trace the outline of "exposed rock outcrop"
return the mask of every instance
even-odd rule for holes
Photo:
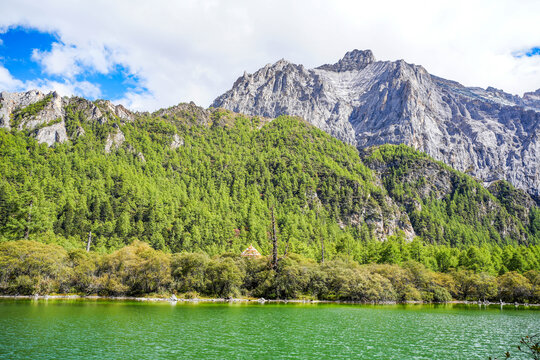
[[[123,133],[120,129],[116,129],[116,132],[108,134],[105,144],[105,151],[106,153],[110,153],[112,149],[118,149],[125,141],[125,137]]]
[[[198,106],[195,103],[191,102],[189,103],[181,103],[177,105],[164,109],[157,110],[156,112],[152,113],[152,116],[162,117],[172,119],[172,120],[176,119],[180,120],[185,121],[194,125],[209,125],[211,122],[211,115],[210,111]]]
[[[528,92],[524,94],[523,99],[524,104],[529,107],[535,109],[539,109],[540,107],[540,89],[535,90],[537,91],[532,92]]]
[[[269,64],[254,74],[245,74],[236,81],[232,89],[220,97],[213,103],[213,107],[222,107],[236,112],[273,118],[285,114],[300,116],[319,128],[344,141],[351,144],[356,144],[353,127],[348,120],[349,115],[353,110],[352,106],[343,102],[337,103],[328,91],[328,86],[324,84],[324,79],[313,70],[307,70],[301,65],[291,64],[283,59],[272,65]]]
[[[62,143],[68,140],[65,124],[63,121],[52,125],[44,127],[39,129],[36,134],[36,138],[39,143],[46,143],[49,147],[57,143]]]
[[[41,92],[37,90],[32,90],[27,92],[21,93],[14,93],[4,92],[0,93],[0,127],[11,129],[11,116],[14,111],[20,109],[44,99],[45,95]]]
[[[115,105],[110,102],[111,101],[105,100],[100,100],[96,101],[97,105],[106,111],[123,120],[130,122],[134,120],[135,116],[131,111],[127,110],[124,106],[120,105]]]
[[[2,106],[0,110],[0,122],[2,127],[10,129],[13,125],[19,130],[25,129],[32,130],[44,126],[49,123],[58,119],[62,119],[64,115],[64,106],[67,101],[54,92],[45,95],[36,89],[25,93],[12,93],[2,92],[0,95],[0,103]]]
[[[376,61],[376,60],[371,50],[352,50],[354,51],[347,52],[344,57],[334,64],[326,64],[318,67],[317,69],[339,72],[361,70],[370,64]]]
[[[90,122],[94,121],[103,124],[111,120],[119,120],[123,122],[132,122],[137,115],[131,112],[121,105],[114,105],[110,101],[100,100],[94,102],[78,97],[62,97],[56,92],[45,94],[37,90],[31,90],[26,92],[12,93],[4,92],[0,93],[0,128],[10,129],[14,126],[19,130],[29,130],[40,143],[45,143],[50,146],[67,141],[72,137],[82,136],[86,131],[79,125],[71,134],[67,134],[66,123],[67,118],[66,109],[73,113],[80,114],[83,119]]]
[[[184,140],[181,138],[180,138],[178,134],[174,134],[173,139],[170,145],[170,147],[173,151],[174,150],[184,145]]]

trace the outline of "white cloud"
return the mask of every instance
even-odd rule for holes
[[[104,74],[108,73],[114,64],[109,52],[103,45],[87,44],[63,44],[54,42],[50,51],[40,51],[35,48],[32,54],[32,59],[40,63],[47,74],[58,75],[65,77],[71,78],[87,70],[94,71]]]
[[[18,91],[24,89],[24,85],[23,82],[14,78],[7,69],[0,64],[0,92],[3,91]]]
[[[32,89],[37,89],[44,92],[55,91],[64,96],[70,96],[74,95],[92,98],[97,98],[101,96],[101,91],[99,87],[87,81],[76,81],[64,80],[63,82],[44,79],[38,79],[24,82],[14,78],[6,68],[0,65],[0,91],[8,91],[13,92],[26,91]]]
[[[71,78],[78,74],[82,71],[81,67],[77,64],[75,57],[77,54],[76,49],[72,47],[61,47],[59,43],[54,43],[51,52],[41,52],[34,48],[32,55],[32,60],[41,63],[44,69],[44,72],[50,74],[59,74]]]
[[[99,87],[87,81],[67,81],[62,82],[49,80],[40,80],[36,81],[32,81],[25,84],[26,89],[38,89],[44,92],[52,91],[56,91],[63,96],[70,96],[75,95],[90,98],[99,98],[101,95],[101,91]]]
[[[153,109],[191,100],[206,107],[216,97],[228,89],[243,71],[253,72],[265,64],[283,58],[311,67],[337,61],[347,50],[371,48],[378,59],[387,60],[401,59],[425,66],[431,73],[472,86],[494,86],[516,94],[540,87],[540,57],[514,57],[512,53],[540,45],[540,33],[537,28],[540,2],[533,0],[386,1],[382,2],[302,0],[297,1],[279,0],[267,2],[249,0],[209,1],[113,1],[98,0],[90,2],[20,0],[2,5],[0,28],[15,25],[25,25],[57,33],[61,41],[49,52],[35,52],[35,59],[41,62],[47,72],[72,78],[82,71],[90,70],[105,74],[116,64],[122,64],[141,80],[148,93],[130,93],[120,100],[137,109]]]

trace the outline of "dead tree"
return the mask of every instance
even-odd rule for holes
[[[321,263],[324,263],[325,259],[325,253],[324,234],[324,229],[320,227],[319,228],[321,244]],[[318,206],[316,208],[316,216],[317,222],[318,222],[320,214],[319,215],[321,205],[319,203]],[[323,225],[325,225],[325,221],[323,217]]]
[[[92,240],[92,233],[93,232],[89,231],[88,239],[86,248],[86,252],[89,252]]]
[[[278,251],[277,246],[278,248],[277,233],[276,224],[274,212],[274,207],[271,207],[271,211],[272,241],[273,245],[272,262],[272,268],[277,271],[278,259]]]

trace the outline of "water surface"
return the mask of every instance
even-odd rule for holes
[[[207,303],[191,304],[147,303],[119,301],[57,300],[0,300],[0,359],[55,359],[152,358],[245,359],[253,358],[328,359],[486,359],[490,356],[502,356],[505,351],[514,349],[522,336],[540,333],[540,309],[469,305],[379,305],[279,304],[217,304]]]

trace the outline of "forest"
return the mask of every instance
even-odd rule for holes
[[[321,299],[372,299],[338,288],[347,277],[386,288],[391,299],[457,299],[498,297],[507,277],[526,284],[526,296],[508,295],[505,299],[536,299],[537,272],[540,268],[540,212],[534,200],[502,180],[485,189],[480,182],[404,145],[385,145],[358,151],[297,118],[285,116],[272,120],[241,115],[219,109],[206,110],[187,106],[140,114],[128,122],[107,112],[107,121],[91,121],[80,103],[66,107],[65,122],[70,141],[50,147],[36,142],[30,130],[0,130],[0,197],[1,293],[59,292],[108,293],[196,292],[210,296],[246,295],[285,298],[305,296]],[[271,254],[271,215],[274,211],[279,253],[282,257],[279,268],[267,268],[265,260],[249,262],[237,256],[251,243],[265,256]],[[461,282],[472,275],[490,282],[490,293],[470,295]],[[146,268],[141,274],[155,277],[138,285],[133,271],[123,274],[129,263]],[[207,280],[226,274],[229,268],[234,284],[219,285]],[[19,253],[41,259],[30,266]],[[185,273],[185,262],[196,262],[194,273]],[[421,271],[429,280],[414,280],[413,271]],[[288,283],[281,288],[280,281],[301,281],[294,286]],[[123,141],[113,142],[113,134],[122,134]],[[393,272],[401,274],[402,280],[392,279]],[[447,292],[434,296],[440,287]]]

